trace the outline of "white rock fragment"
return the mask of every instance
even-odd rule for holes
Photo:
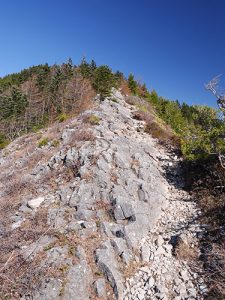
[[[20,220],[18,221],[13,223],[11,227],[13,229],[15,229],[21,226],[21,225],[24,220]]]
[[[34,199],[28,201],[27,206],[31,208],[31,209],[35,209],[38,208],[45,199],[45,198],[41,196],[39,197],[38,197]]]

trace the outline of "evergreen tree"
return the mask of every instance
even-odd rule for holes
[[[114,75],[109,67],[105,65],[98,67],[95,71],[92,85],[96,92],[100,94],[101,101],[102,100],[104,100],[104,98],[110,96],[112,87],[115,86],[115,79]]]
[[[92,76],[92,74],[91,65],[87,62],[85,57],[84,56],[79,67],[81,74],[84,78],[86,78],[90,79]]]
[[[95,61],[92,59],[90,65],[90,69],[92,73],[96,70],[97,66]]]
[[[11,91],[11,95],[7,97],[8,96],[5,96],[1,97],[0,101],[2,106],[2,109],[0,115],[2,119],[6,119],[11,117],[13,116],[17,116],[23,113],[28,104],[28,102],[26,96],[22,94],[18,88],[14,87],[13,87]]]
[[[137,83],[134,78],[133,74],[130,74],[128,78],[128,86],[131,92],[135,95],[137,94],[138,87]]]

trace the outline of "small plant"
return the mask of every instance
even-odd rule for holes
[[[144,105],[137,105],[137,107],[140,112],[147,113],[148,111],[147,107]]]
[[[99,125],[100,121],[100,118],[98,116],[94,115],[87,115],[86,117],[85,115],[84,122],[91,124],[89,125]]]
[[[43,138],[43,139],[39,141],[38,146],[39,148],[43,147],[47,145],[49,141],[47,137],[45,138]]]
[[[102,277],[104,274],[100,271],[96,271],[95,274],[97,276]]]
[[[55,139],[51,142],[51,144],[53,147],[57,147],[60,143],[59,140]]]
[[[66,273],[69,269],[69,265],[68,264],[64,264],[60,266],[59,266],[58,270],[63,273]]]
[[[35,133],[37,133],[40,129],[44,128],[44,124],[39,124],[32,126],[31,131]]]
[[[70,245],[68,250],[68,254],[72,257],[74,257],[76,251],[76,247],[72,245]]]
[[[68,119],[68,115],[64,113],[62,113],[58,115],[57,119],[59,122],[63,122],[67,120]]]
[[[53,244],[50,244],[46,246],[42,249],[45,251],[48,251],[52,249],[54,246]]]
[[[2,149],[6,147],[9,143],[9,142],[5,136],[4,134],[0,133],[0,149]]]
[[[116,98],[112,98],[111,101],[115,103],[118,103],[118,100]]]
[[[66,283],[67,283],[65,279],[64,279],[61,286],[59,294],[60,298],[61,297],[64,295],[65,291]]]
[[[175,244],[174,254],[178,259],[182,260],[186,260],[186,261],[190,260],[194,260],[198,257],[197,250],[196,248],[192,248],[187,242],[182,240],[183,239],[178,239],[176,246]]]

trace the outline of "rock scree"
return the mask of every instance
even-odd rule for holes
[[[58,171],[56,191],[41,189],[39,195],[22,202],[12,226],[12,230],[21,226],[26,219],[27,214],[37,214],[38,210],[44,207],[47,211],[48,225],[60,234],[60,242],[46,234],[30,245],[23,246],[20,253],[32,260],[39,251],[44,249],[47,257],[43,259],[42,266],[47,269],[53,266],[61,270],[61,275],[43,278],[40,287],[32,292],[32,299],[37,300],[70,300],[106,299],[127,300],[162,299],[166,300],[203,299],[208,290],[202,278],[190,268],[186,259],[178,257],[178,249],[184,257],[187,251],[193,253],[198,243],[197,233],[202,230],[196,220],[200,213],[190,195],[183,190],[182,172],[180,160],[173,151],[159,145],[158,141],[145,133],[143,121],[135,120],[132,116],[136,108],[126,103],[125,98],[119,91],[113,90],[112,97],[108,98],[90,111],[86,111],[80,118],[93,114],[101,121],[90,128],[95,139],[84,141],[77,147],[71,143],[76,132],[73,119],[64,129],[62,135],[62,148],[42,165],[37,165],[29,175],[39,179],[47,174],[53,174],[54,170]],[[59,175],[69,169],[74,174],[70,180],[66,181]],[[29,299],[27,294],[20,299]],[[172,165],[173,172],[169,171]]]

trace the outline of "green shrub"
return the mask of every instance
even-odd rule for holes
[[[103,66],[99,66],[94,72],[94,74],[92,82],[93,87],[98,94],[100,94],[100,99],[103,100],[111,95],[111,90],[116,84],[116,79],[112,71],[108,66],[104,65]]]
[[[118,103],[118,100],[115,98],[113,98],[109,100],[113,101],[111,102]]]
[[[6,147],[9,143],[9,141],[3,133],[0,133],[0,149],[2,149]]]
[[[136,95],[138,90],[138,85],[134,78],[134,75],[132,74],[130,74],[128,78],[128,86],[129,88],[132,93],[132,94]]]
[[[55,139],[51,142],[51,144],[53,147],[57,147],[60,143],[59,140]]]
[[[58,115],[57,119],[59,122],[63,122],[68,119],[68,115],[64,113],[62,113]]]
[[[89,115],[91,116],[88,116],[87,122],[92,125],[99,125],[100,121],[100,118],[98,116],[94,115]]]
[[[49,141],[50,140],[46,137],[47,138],[43,138],[43,139],[39,141],[38,146],[39,148],[43,147],[47,145]]]
[[[137,107],[140,112],[144,112],[144,113],[148,112],[148,110],[146,106],[144,105],[140,105],[142,104],[138,105],[137,106]]]

